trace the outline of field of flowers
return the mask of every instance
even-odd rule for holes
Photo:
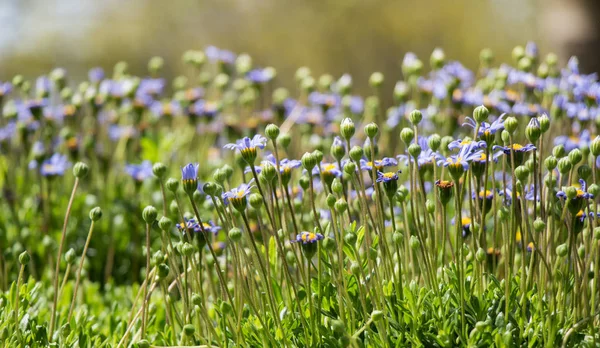
[[[479,67],[471,71],[436,48],[425,63],[411,52],[402,58],[400,81],[390,81],[377,71],[369,77],[370,94],[355,95],[351,76],[312,75],[307,67],[297,69],[294,89],[279,88],[274,67],[255,67],[250,56],[212,47],[183,54],[186,72],[170,81],[162,77],[164,62],[159,56],[149,60],[146,76],[133,76],[122,61],[110,73],[94,67],[85,81],[73,81],[62,67],[31,81],[19,75],[0,85],[0,339],[3,347],[571,347],[600,347],[600,287],[597,281],[600,262],[599,160],[600,84],[596,74],[583,74],[574,56],[563,67],[555,54],[541,55],[533,42],[513,49],[511,63],[494,62],[491,50],[481,50]]]

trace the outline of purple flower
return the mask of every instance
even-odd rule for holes
[[[0,82],[0,97],[4,96],[8,94],[12,91],[12,84],[8,82],[3,82],[5,83]]]
[[[222,198],[224,199],[225,203],[231,203],[235,206],[237,204],[245,204],[245,198],[251,191],[255,186],[253,186],[254,178],[247,183],[243,183],[239,186],[237,188],[233,188],[229,191],[222,194]]]
[[[474,141],[470,139],[466,138],[461,140],[462,139],[455,140],[449,143],[448,145],[448,149],[451,150],[461,149],[466,146],[467,147],[471,148],[473,150],[477,150],[488,147],[485,141]]]
[[[125,172],[138,182],[143,182],[148,178],[153,176],[152,163],[148,159],[139,164],[127,164],[125,167]]]
[[[292,242],[301,242],[304,244],[311,244],[323,239],[324,238],[322,234],[318,233],[308,232],[301,232],[301,233],[297,235],[295,240],[292,240]]]
[[[70,165],[70,163],[65,155],[63,155],[56,153],[49,158],[43,161],[41,165],[40,170],[41,175],[49,177],[62,176],[66,170]]]
[[[105,75],[104,70],[100,67],[96,67],[89,70],[88,75],[90,82],[94,83],[98,83],[104,79]]]
[[[268,82],[272,80],[273,76],[273,71],[274,70],[265,68],[266,69],[255,69],[251,70],[246,74],[246,78],[252,82],[252,83],[259,84],[263,84]]]
[[[379,171],[377,173],[377,177],[376,182],[381,182],[385,183],[398,180],[398,176],[396,172],[389,172],[383,173]]]
[[[190,163],[185,166],[181,168],[182,177],[182,181],[186,182],[187,181],[197,181],[198,175],[199,164],[195,163]]]
[[[256,134],[251,140],[249,137],[245,137],[242,139],[237,140],[235,144],[231,143],[224,146],[225,149],[234,150],[238,150],[241,152],[243,152],[250,149],[254,149],[258,148],[262,149],[266,146],[267,140],[264,136]]]
[[[376,160],[374,161],[374,165],[376,170],[379,171],[386,167],[395,166],[399,165],[398,164],[398,163],[395,159],[387,157],[385,157],[380,160]],[[361,170],[370,171],[372,171],[373,167],[373,163],[372,161],[368,161],[364,159],[360,159],[360,166]]]
[[[470,162],[480,157],[482,152],[478,147],[477,143],[472,142],[461,147],[460,146],[460,151],[456,154],[449,157],[445,159],[441,158],[438,161],[438,165],[444,165],[444,167],[448,167],[451,169],[458,170],[462,169],[464,171],[468,170]]]

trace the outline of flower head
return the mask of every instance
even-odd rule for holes
[[[153,176],[152,165],[151,161],[146,160],[139,164],[127,164],[125,167],[125,172],[138,182],[143,182],[148,178]]]
[[[380,160],[370,161],[363,159],[360,160],[360,168],[363,170],[371,172],[373,169],[373,164],[377,171],[381,171],[382,170],[386,167],[395,166],[397,166],[398,162],[395,159],[387,157],[385,157]]]
[[[311,232],[307,232],[305,231],[297,235],[295,240],[292,240],[292,242],[301,242],[304,244],[311,244],[323,239],[324,238],[322,234],[318,233]]]
[[[449,169],[450,173],[456,181],[463,173],[469,169],[470,162],[480,157],[482,151],[479,148],[477,143],[471,143],[465,145],[461,147],[458,153],[449,157],[445,159],[441,159],[438,161],[438,165],[442,164]]]
[[[267,140],[264,136],[256,134],[251,140],[249,137],[245,137],[242,139],[237,140],[235,144],[231,143],[224,146],[225,149],[234,150],[239,150],[243,158],[248,164],[253,165],[257,157],[257,149],[262,149],[266,146]]]
[[[536,147],[532,144],[528,144],[524,146],[516,143],[508,146],[502,146],[496,145],[492,147],[493,151],[497,151],[493,156],[495,160],[503,155],[507,155],[507,163],[512,166],[510,158],[512,152],[514,154],[514,163],[515,167],[519,166],[524,162],[524,158],[526,153],[531,151],[535,151]]]
[[[62,176],[66,170],[70,165],[70,163],[65,155],[63,155],[56,153],[49,158],[43,161],[41,165],[40,170],[41,175],[48,177]]]
[[[242,211],[246,208],[247,202],[246,196],[247,196],[255,186],[251,184],[254,182],[254,178],[248,183],[243,183],[236,188],[231,189],[231,191],[225,192],[222,195],[222,197],[226,203],[231,203],[237,210]]]
[[[193,192],[197,190],[198,186],[198,174],[199,164],[195,163],[190,163],[185,166],[181,168],[182,178],[183,187],[185,192],[189,194],[193,194]]]

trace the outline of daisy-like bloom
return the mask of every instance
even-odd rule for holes
[[[472,199],[475,200],[478,198],[479,202],[480,208],[483,208],[484,202],[485,200],[485,210],[484,215],[486,215],[491,209],[492,205],[492,201],[494,197],[494,192],[489,190],[481,190],[477,196],[474,191],[472,194]]]
[[[250,81],[255,84],[263,84],[268,82],[272,80],[274,76],[273,71],[273,70],[269,68],[266,68],[262,69],[258,68],[256,69],[251,70],[246,74],[246,78]]]
[[[165,85],[165,80],[161,78],[145,78],[140,81],[136,94],[144,94],[149,95],[153,97],[159,96],[163,92]]]
[[[43,161],[40,167],[40,171],[41,175],[48,177],[62,176],[66,170],[70,165],[70,163],[65,155],[63,155],[56,153],[49,158]]]
[[[96,84],[100,82],[104,79],[105,75],[104,70],[100,67],[95,67],[91,69],[90,69],[88,73],[88,77],[90,81],[92,84]]]
[[[5,96],[9,94],[12,90],[12,84],[8,82],[0,82],[0,100]]]
[[[325,183],[329,186],[336,177],[338,178],[342,176],[342,173],[338,167],[337,163],[320,163],[320,172],[318,167],[313,168],[312,174],[318,176],[321,174]]]
[[[212,101],[207,101],[200,98],[187,108],[187,112],[191,115],[196,116],[201,116],[209,118],[212,118],[217,115],[220,110],[221,106],[218,102]]]
[[[249,165],[253,166],[257,156],[257,149],[262,149],[266,146],[267,140],[264,136],[256,134],[251,140],[249,137],[245,137],[242,139],[237,140],[235,144],[231,143],[224,146],[225,149],[234,150],[232,151],[239,150],[243,158]]]
[[[192,235],[195,233],[199,233],[203,230],[202,229],[199,223],[193,218],[187,219],[189,218],[184,218],[184,222],[179,222],[176,226],[179,230],[180,231],[185,234],[188,233]]]
[[[324,237],[323,235],[319,233],[309,232],[303,231],[305,232],[302,232],[296,236],[296,239],[291,241],[293,243],[297,242],[301,242],[304,244],[311,244],[323,239]]]
[[[280,161],[279,167],[281,175],[282,182],[285,186],[286,185],[288,184],[291,178],[292,169],[299,168],[301,165],[301,161],[292,159],[292,160],[285,158]]]
[[[577,131],[572,134],[574,135],[568,136],[567,135],[557,136],[554,140],[554,145],[562,145],[565,147],[565,151],[568,153],[576,148],[583,148],[588,147],[591,142],[591,135],[589,130],[585,129],[579,132]]]
[[[199,164],[195,163],[190,163],[185,166],[181,168],[182,178],[182,182],[185,193],[192,194],[197,190],[198,186],[198,174]]]
[[[461,140],[462,139],[455,140],[449,143],[448,145],[448,149],[451,150],[461,149],[466,146],[470,146],[473,150],[477,150],[488,147],[485,141],[474,141],[470,138],[466,138]]]
[[[390,199],[395,195],[398,188],[398,177],[397,172],[385,172],[385,173],[378,171],[377,176],[376,182],[380,182],[384,184],[383,185],[385,192]]]
[[[504,128],[504,118],[506,114],[502,113],[496,120],[491,123],[483,122],[481,123],[478,131],[478,135],[481,139],[487,143],[490,143],[493,139],[494,135],[499,131],[502,131]],[[470,117],[466,117],[465,121],[462,126],[467,126],[477,130],[477,124],[475,120]]]
[[[383,170],[385,167],[396,166],[397,166],[398,162],[395,159],[387,157],[385,157],[380,160],[371,161],[366,161],[368,160],[362,159],[360,161],[360,166],[361,170],[364,170],[370,172],[372,171],[374,165],[376,170],[379,171]]]
[[[153,176],[152,164],[149,160],[145,160],[140,164],[127,164],[125,167],[125,172],[138,182],[140,183],[144,181],[148,178]]]
[[[251,179],[248,184],[243,183],[236,188],[231,189],[231,191],[225,192],[222,195],[222,197],[227,205],[230,203],[239,211],[244,211],[247,205],[247,199],[246,197],[251,191],[254,187],[253,183],[255,179]]]
[[[236,56],[233,52],[215,47],[216,46],[210,46],[205,49],[206,56],[211,62],[215,62],[221,64],[233,64],[236,58]]]
[[[464,216],[461,218],[462,234],[463,238],[465,238],[469,236],[471,232],[470,229],[472,223],[472,219],[469,217]],[[456,220],[454,217],[451,221],[452,224],[454,225],[456,221]]]
[[[461,147],[459,152],[445,159],[438,160],[438,165],[442,164],[447,167],[450,173],[455,180],[457,180],[461,177],[463,173],[469,169],[470,162],[480,157],[482,151],[478,149],[477,143],[471,143]]]
[[[576,188],[576,195],[572,198],[568,200],[568,208],[572,213],[576,213],[583,209],[589,199],[594,199],[594,195],[587,192],[587,187],[586,183],[583,179],[579,179],[580,188]],[[566,190],[561,190],[555,195],[562,200],[566,200],[568,197]]]
[[[511,154],[511,150],[515,153],[514,160],[514,164],[516,168],[523,163],[525,158],[525,154],[531,151],[535,151],[536,147],[532,144],[528,144],[524,146],[516,143],[511,146],[504,146],[496,145],[492,147],[493,151],[498,151],[493,155],[495,160],[501,156],[506,154],[507,159],[507,163],[510,167],[512,164],[510,158]]]
[[[155,115],[159,117],[163,117],[167,116],[170,117],[180,115],[182,110],[180,103],[176,100],[168,100],[170,101],[161,102],[157,101],[151,104],[151,110]]]

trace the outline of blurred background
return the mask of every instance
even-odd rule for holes
[[[538,43],[541,53],[556,52],[563,63],[572,55],[578,55],[583,72],[600,71],[598,55],[600,24],[600,0],[392,0],[214,0],[210,1],[118,0],[0,0],[0,81],[9,79],[19,72],[29,78],[49,72],[53,67],[66,67],[71,77],[82,78],[92,66],[101,66],[108,70],[119,60],[128,61],[132,73],[144,74],[149,57],[160,55],[166,60],[165,71],[171,77],[182,71],[181,54],[188,49],[201,49],[212,44],[238,53],[249,52],[257,65],[276,67],[281,85],[291,85],[294,71],[301,66],[308,66],[316,75],[327,72],[336,76],[351,73],[359,90],[366,87],[368,77],[372,71],[383,71],[390,88],[400,75],[399,63],[406,52],[413,51],[425,61],[435,47],[443,47],[449,59],[459,60],[472,69],[476,68],[480,49],[487,47],[493,49],[497,61],[509,61],[512,47],[531,40]]]

